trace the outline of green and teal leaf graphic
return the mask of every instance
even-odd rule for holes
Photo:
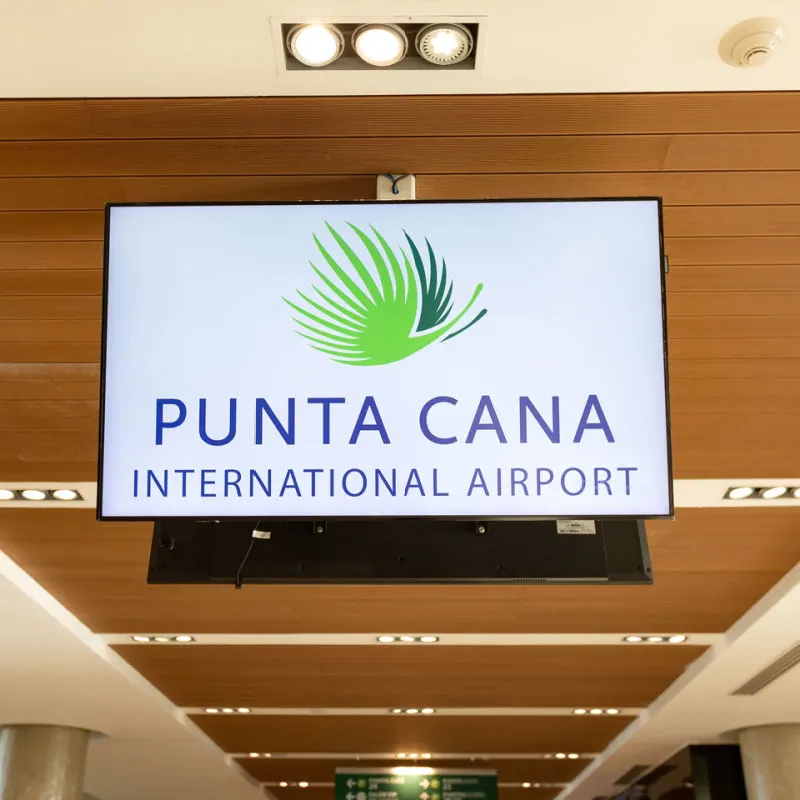
[[[422,249],[404,232],[408,253],[402,246],[393,249],[379,232],[370,225],[371,236],[351,223],[349,227],[368,255],[367,265],[350,245],[329,223],[325,224],[338,249],[334,254],[314,235],[314,240],[324,263],[310,265],[320,281],[307,292],[298,291],[299,299],[285,301],[296,313],[297,333],[308,340],[313,348],[344,364],[366,366],[386,364],[402,360],[436,341],[446,341],[464,332],[487,314],[486,308],[482,309],[466,321],[483,289],[483,284],[478,284],[464,307],[456,314],[453,308],[453,285],[443,258],[440,265],[429,240]]]

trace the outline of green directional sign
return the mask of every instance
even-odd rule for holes
[[[337,768],[335,787],[335,800],[497,800],[497,774],[489,771],[453,770],[432,770],[423,774],[396,774],[386,769]]]

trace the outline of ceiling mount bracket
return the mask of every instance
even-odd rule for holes
[[[385,173],[377,176],[377,192],[376,196],[378,200],[412,200],[416,199],[416,186],[415,175],[411,174],[401,174]]]

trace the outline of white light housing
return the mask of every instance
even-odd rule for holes
[[[467,58],[473,50],[474,42],[471,32],[464,25],[454,24],[432,24],[422,28],[417,35],[415,45],[420,57],[430,63],[440,66],[447,66],[459,63]]]
[[[586,715],[587,713],[587,709],[583,708],[577,708],[579,709],[575,709],[573,713],[580,716],[582,715]]]
[[[251,713],[251,709],[246,707],[240,707],[236,709],[237,712],[241,714],[247,714]]]
[[[431,708],[424,708],[421,710],[422,714],[429,715],[435,713],[435,709]]]
[[[405,709],[405,714],[411,715],[415,715],[419,713],[419,709],[415,708],[407,708],[409,709]]]
[[[53,492],[53,497],[58,500],[65,501],[70,501],[78,499],[79,495],[76,491],[69,489],[58,489]]]
[[[0,500],[4,501],[13,500],[17,497],[14,491],[7,489],[0,489]]]
[[[232,708],[222,708],[221,711],[225,714],[230,714],[234,713],[234,709]]]
[[[281,781],[279,784],[280,787],[284,788],[288,787],[288,782],[284,781]]]
[[[324,67],[334,62],[342,55],[344,48],[344,38],[339,30],[335,26],[327,24],[306,24],[293,27],[287,37],[287,47],[292,56],[305,65],[311,67]]]
[[[422,643],[436,643],[440,640],[438,636],[421,636],[419,640]]]
[[[142,635],[134,635],[130,637],[134,642],[141,643],[148,643],[152,640],[150,636]]]
[[[219,713],[219,709],[215,708],[206,708],[205,711],[206,714],[215,714]]]
[[[391,710],[392,715],[393,714],[402,714],[404,710],[401,708],[395,708]]]
[[[301,781],[299,782],[298,783],[298,787],[301,788],[308,788],[309,784],[307,781]]]
[[[26,489],[21,492],[21,495],[24,499],[32,501],[41,501],[47,499],[47,493],[41,490],[37,489]]]
[[[686,642],[688,640],[688,636],[682,634],[678,635],[673,635],[668,638],[668,642],[673,644]]]
[[[741,500],[749,498],[755,493],[755,489],[752,487],[734,487],[728,491],[728,498],[734,500]]]
[[[379,643],[394,643],[397,637],[394,636],[386,635],[382,635],[376,638]]]
[[[624,641],[628,643],[640,643],[644,640],[642,636],[634,635],[624,636]]]
[[[610,709],[606,709],[605,713],[608,715],[612,715],[612,716],[620,714],[619,713],[619,709],[613,708],[608,708]]]
[[[796,499],[800,499],[800,488],[795,488],[792,493],[794,498]]]
[[[397,63],[405,57],[408,47],[407,37],[402,29],[396,25],[386,24],[369,24],[360,26],[353,32],[352,41],[353,48],[358,56],[368,64],[378,67],[386,67]]]
[[[590,715],[598,716],[603,714],[603,710],[599,708],[594,708],[589,711]]]
[[[761,490],[759,494],[762,499],[777,499],[784,496],[788,493],[788,487],[777,486],[779,487],[772,487]]]
[[[170,643],[170,638],[165,636],[155,636],[154,638],[153,636],[153,641],[157,642],[158,643]]]
[[[522,785],[522,788],[527,789],[531,788],[531,783],[527,782],[524,782],[520,785]]]
[[[179,635],[175,637],[174,641],[180,643],[189,643],[194,641],[194,637],[190,635]]]
[[[576,760],[579,758],[579,754],[575,753],[569,753],[568,756],[568,758],[572,760]]]
[[[651,643],[661,643],[665,640],[663,636],[649,636],[647,637],[646,638],[646,642]]]
[[[556,759],[558,759],[562,760],[567,758],[567,755],[564,753],[556,753],[555,756]]]

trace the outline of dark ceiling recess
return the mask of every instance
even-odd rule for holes
[[[641,775],[650,768],[649,765],[635,765],[615,781],[615,785],[622,786],[627,786],[632,783]]]
[[[458,63],[443,66],[430,63],[422,58],[416,50],[415,44],[417,33],[429,23],[400,23],[392,21],[392,25],[402,29],[408,39],[408,53],[399,63],[388,66],[372,66],[357,56],[352,45],[352,34],[363,22],[329,23],[341,32],[344,38],[344,52],[338,59],[322,67],[308,66],[297,59],[291,54],[287,46],[288,34],[300,23],[284,23],[281,27],[285,61],[287,71],[327,71],[331,70],[344,71],[363,70],[380,71],[417,70],[451,71],[462,70],[475,70],[477,52],[480,45],[479,38],[479,23],[457,23],[470,31],[474,43],[470,55]]]

